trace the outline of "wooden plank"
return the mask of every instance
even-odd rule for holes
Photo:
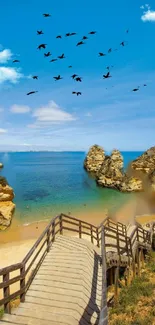
[[[21,295],[24,290],[24,288],[22,292],[22,290],[19,290],[10,295],[8,298],[4,298],[0,300],[0,306],[5,304],[16,298],[20,295]]]
[[[0,289],[4,288],[5,287],[10,286],[10,285],[15,283],[19,281],[24,277],[20,275],[15,277],[11,279],[10,279],[7,281],[1,283],[0,285]]]
[[[17,323],[12,322],[10,323],[11,322],[6,322],[2,320],[0,320],[0,325],[12,325],[10,324],[15,325],[19,324]]]
[[[62,323],[52,321],[52,324],[49,323],[49,320],[43,320],[32,318],[31,319],[28,315],[26,316],[9,315],[4,315],[4,320],[2,324],[3,325],[5,325],[5,321],[6,322],[8,321],[10,325],[13,323],[23,325],[55,325],[64,324]]]

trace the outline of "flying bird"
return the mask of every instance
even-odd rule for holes
[[[39,92],[37,91],[30,91],[32,92],[28,92],[27,95],[29,95]]]
[[[108,74],[103,75],[104,79],[110,78],[111,76],[110,77],[110,72],[106,73]]]
[[[59,35],[55,37],[58,39],[61,39],[62,37],[63,36]]]
[[[84,37],[81,39],[85,40],[89,38],[87,36],[82,36]]]
[[[82,81],[81,77],[76,77],[75,79],[78,83],[78,81],[81,82],[82,82]]]
[[[75,75],[74,73],[71,77],[73,78],[71,79],[75,79],[75,77],[77,77],[76,73]]]
[[[71,35],[69,36],[73,36],[77,34],[78,33],[73,32],[69,34]]]
[[[51,15],[47,13],[44,13],[43,16],[46,17],[50,17]]]
[[[83,41],[79,41],[81,42],[78,42],[76,46],[82,45],[85,44]]]
[[[56,80],[55,81],[62,79],[64,79],[59,75],[55,77],[52,77]]]
[[[92,31],[88,33],[92,35],[97,33],[95,32],[97,31]]]
[[[127,29],[126,31],[127,35],[129,33],[129,29]]]
[[[72,68],[71,64],[69,67],[68,65],[68,68]]]
[[[40,44],[37,49],[41,50],[40,49],[42,48],[45,49],[47,44]]]
[[[11,62],[16,63],[21,62],[18,60],[16,59]]]
[[[60,59],[64,59],[65,57],[64,53],[60,56],[57,57]]]
[[[81,92],[77,92],[73,91],[72,94],[76,94],[77,96],[83,94]]]
[[[123,41],[119,44],[124,47],[125,46],[125,42]]]
[[[112,48],[109,48],[108,53],[111,53],[112,52]]]
[[[99,57],[104,56],[105,56],[107,55],[102,52],[99,52]]]
[[[54,62],[58,60],[57,59],[54,59],[50,60],[50,62]]]
[[[135,92],[139,90],[139,85],[138,87],[133,89],[132,91]]]
[[[66,36],[67,37],[71,36],[71,33],[66,33],[65,37]]]
[[[44,57],[48,57],[51,56],[51,53],[49,52],[45,53],[44,52]]]
[[[142,86],[146,87],[148,85],[145,84]]]
[[[37,30],[37,35],[41,35],[44,34],[42,30],[38,31],[40,30]]]
[[[32,78],[38,80],[38,76],[32,76]]]

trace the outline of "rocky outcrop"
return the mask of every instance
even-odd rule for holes
[[[3,164],[1,162],[0,165],[0,169],[3,168]]]
[[[85,169],[88,171],[95,171],[96,182],[100,186],[110,188],[117,189],[122,192],[139,192],[143,191],[151,185],[152,189],[155,190],[155,147],[153,147],[146,151],[146,152],[131,163],[126,172],[124,171],[123,166],[123,158],[121,154],[117,149],[113,150],[110,156],[106,155],[102,153],[99,157],[103,159],[98,160],[96,165],[95,154],[95,148],[99,148],[96,144],[95,146],[91,147],[85,160]]]
[[[14,193],[13,190],[8,184],[5,178],[1,177],[0,178],[0,230],[3,230],[7,228],[11,223],[12,218],[15,207],[15,205],[12,201],[14,197]]]
[[[84,164],[84,168],[89,172],[96,174],[100,169],[103,162],[105,158],[105,153],[103,148],[97,145],[95,145],[91,147],[85,159]]]

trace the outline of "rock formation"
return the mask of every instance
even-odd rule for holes
[[[84,164],[84,168],[89,172],[95,173],[96,174],[100,169],[105,157],[105,153],[103,148],[97,145],[95,145],[90,148],[88,153],[85,159]]]
[[[93,171],[95,172],[96,181],[99,186],[117,189],[122,192],[139,192],[144,191],[147,187],[151,185],[152,189],[155,190],[155,147],[152,147],[131,163],[126,172],[124,171],[123,166],[123,158],[121,154],[118,150],[113,150],[110,156],[104,154],[104,150],[96,145],[91,147],[85,160],[84,165],[85,168],[88,172]]]
[[[3,164],[1,162],[0,164],[0,168],[3,168]]]
[[[12,218],[15,207],[15,205],[12,201],[14,197],[13,189],[9,186],[5,178],[0,176],[0,230],[3,230],[7,228],[11,223]]]

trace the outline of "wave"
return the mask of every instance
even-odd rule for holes
[[[37,220],[32,222],[26,223],[23,224],[24,227],[34,224],[43,222],[52,220],[50,219],[40,219],[42,220]]]

